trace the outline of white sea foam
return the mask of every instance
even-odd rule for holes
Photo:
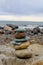
[[[37,25],[29,25],[25,26],[19,26],[19,28],[31,29],[38,27],[41,29],[43,29],[43,27],[41,27]]]

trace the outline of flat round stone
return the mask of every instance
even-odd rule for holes
[[[14,30],[17,32],[26,32],[26,29],[19,28],[19,29]]]
[[[24,59],[27,58],[31,58],[32,56],[32,52],[27,49],[22,49],[24,50],[15,50],[15,53],[16,57]]]
[[[20,45],[22,43],[20,42],[11,41],[10,43],[14,45]]]
[[[26,36],[25,38],[19,39],[14,39],[15,42],[24,42],[30,40],[30,37]]]
[[[13,45],[13,46],[16,50],[25,49],[28,47],[29,47],[30,43],[28,40],[27,42],[23,42],[22,44],[17,45]]]

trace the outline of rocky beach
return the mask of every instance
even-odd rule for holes
[[[15,38],[15,34],[16,32],[14,31],[20,27],[12,24],[6,24],[6,25],[2,27],[1,25],[0,28],[0,65],[43,65],[43,29],[40,29],[38,26],[32,29],[28,28],[24,28],[26,29],[26,34],[29,38],[30,36],[30,43],[28,47],[29,48],[27,48],[23,50],[24,49],[20,50],[15,50],[15,48],[14,48],[12,43],[11,45],[11,40],[12,42]],[[27,58],[22,58],[24,57],[29,57]],[[24,35],[24,34],[23,33],[23,35]],[[20,57],[21,57],[21,58],[20,59]]]

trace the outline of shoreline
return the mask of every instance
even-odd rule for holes
[[[34,25],[43,26],[43,22],[38,22],[26,21],[0,21],[0,26],[3,26],[7,24],[12,24],[20,26],[22,25],[23,26],[27,25],[25,26],[30,25]]]
[[[19,28],[20,27],[12,24],[7,24],[4,27],[0,27],[0,38],[3,45],[3,41],[6,43],[11,41],[12,40],[14,39],[14,35],[15,35],[15,29]],[[32,40],[35,40],[33,41],[33,44],[34,42],[39,42],[39,43],[43,44],[43,28],[41,28],[37,26],[33,27],[33,30],[31,26],[29,28],[27,27],[26,26],[24,27],[22,26],[21,28],[25,28],[26,29],[26,32],[28,36],[30,36]],[[7,41],[7,42],[5,42],[5,41]],[[4,40],[6,40],[4,41]],[[2,38],[2,39],[1,38]],[[3,40],[3,41],[2,40]]]

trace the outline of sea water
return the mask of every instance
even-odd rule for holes
[[[6,26],[4,25],[9,24],[18,25],[18,26],[23,28],[24,27],[29,28],[33,28],[37,26],[40,26],[40,28],[43,28],[43,22],[39,22],[27,21],[0,21],[0,26]]]

